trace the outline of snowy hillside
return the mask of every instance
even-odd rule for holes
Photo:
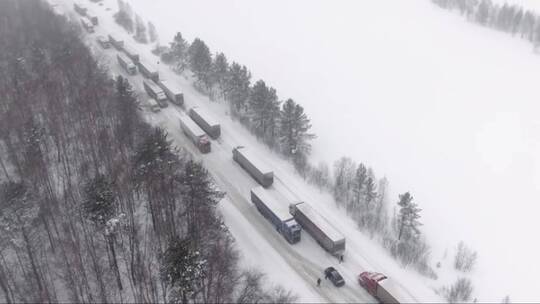
[[[311,117],[318,138],[314,145],[314,159],[332,162],[344,154],[373,167],[377,175],[389,177],[393,198],[397,201],[397,194],[410,190],[423,209],[424,229],[434,247],[434,261],[441,260],[446,250],[450,257],[458,241],[464,240],[479,252],[479,267],[473,274],[478,299],[497,301],[509,293],[514,300],[533,300],[538,295],[522,281],[535,283],[534,277],[540,273],[539,248],[532,240],[540,227],[535,222],[540,180],[538,97],[535,83],[540,75],[540,59],[531,52],[529,44],[500,33],[474,25],[433,5],[428,0],[400,1],[342,2],[338,5],[325,1],[275,1],[262,3],[244,0],[203,2],[160,0],[153,1],[131,0],[134,9],[157,26],[163,43],[168,42],[176,31],[181,31],[188,40],[201,36],[213,50],[223,51],[231,58],[247,65],[256,79],[263,78],[278,89],[282,98],[293,97],[304,106]],[[510,273],[525,280],[507,281],[506,276]],[[451,263],[451,257],[442,262]]]

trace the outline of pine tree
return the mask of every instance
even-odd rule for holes
[[[287,156],[293,156],[293,158],[298,154],[309,155],[311,148],[309,141],[316,137],[312,134],[308,133],[311,126],[310,121],[301,106],[295,103],[292,99],[288,99],[285,103],[283,103],[280,115],[280,143],[283,153]]]
[[[279,116],[279,102],[274,88],[267,87],[263,80],[258,80],[252,88],[249,100],[250,120],[253,132],[259,137],[264,139],[268,143],[272,145],[274,142],[276,134],[277,121]]]
[[[349,211],[356,210],[362,213],[361,206],[363,205],[364,197],[364,191],[367,178],[367,169],[363,163],[360,163],[356,169],[354,178],[352,184],[352,202],[349,202],[348,207]]]
[[[150,42],[152,42],[153,43],[158,41],[158,36],[157,31],[153,23],[152,22],[148,22],[147,29],[148,27],[148,34]]]
[[[193,242],[197,243],[201,240],[203,229],[210,224],[206,221],[213,217],[215,208],[219,201],[223,198],[224,194],[216,189],[207,170],[199,163],[190,160],[185,164],[184,171],[180,181],[182,186],[181,193],[184,199],[186,206],[186,210],[188,226],[188,232]]]
[[[485,25],[489,21],[490,15],[490,9],[492,8],[492,4],[491,0],[482,0],[478,8],[476,16],[476,19],[480,24]]]
[[[189,66],[191,70],[194,74],[198,82],[203,84],[206,86],[206,90],[210,88],[212,84],[211,72],[212,62],[211,54],[209,49],[207,45],[203,41],[198,38],[196,38],[189,47],[188,52],[188,57]]]
[[[133,13],[130,5],[122,0],[118,0],[118,4],[119,10],[114,16],[115,21],[130,33],[133,33],[134,28]]]
[[[242,66],[235,62],[233,62],[228,71],[225,81],[225,90],[224,88],[225,97],[229,100],[231,107],[232,114],[236,116],[242,116],[248,109],[247,105],[247,101],[249,97],[250,93],[250,87],[251,75],[245,66]]]
[[[187,54],[189,45],[184,39],[181,33],[179,31],[175,36],[173,40],[170,45],[170,53],[171,61],[176,64],[174,69],[179,72],[181,72],[185,69],[187,61],[188,53]],[[167,62],[164,54],[161,59]]]
[[[406,193],[399,195],[399,199],[398,206],[400,207],[399,214],[398,224],[399,228],[398,240],[401,240],[402,236],[408,239],[416,235],[421,234],[418,227],[422,225],[418,220],[420,218],[420,214],[421,209],[418,208],[417,204],[412,202],[413,198],[408,191]]]
[[[142,19],[139,15],[135,15],[135,40],[141,43],[148,43],[146,28],[145,24]]]
[[[115,82],[116,86],[116,99],[117,101],[115,109],[117,114],[118,119],[116,121],[117,125],[118,125],[116,130],[118,137],[122,140],[121,142],[129,147],[133,147],[137,125],[137,118],[139,107],[139,103],[131,85],[127,79],[120,76],[118,76]]]
[[[531,11],[527,10],[524,15],[520,28],[521,36],[522,38],[526,37],[528,40],[532,40],[533,36],[534,26],[536,17],[535,16]]]
[[[213,82],[218,84],[219,86],[220,91],[223,93],[226,83],[225,85],[227,76],[229,69],[229,67],[226,56],[222,53],[217,53],[212,64],[212,76],[214,80]]]
[[[205,266],[206,262],[202,259],[199,252],[194,245],[189,239],[172,239],[162,257],[160,268],[160,272],[161,280],[165,283],[167,287],[171,289],[168,299],[170,303],[188,303],[188,298],[192,297],[199,289],[202,282],[205,276]]]

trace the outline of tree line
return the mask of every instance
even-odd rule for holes
[[[133,38],[140,43],[153,43],[158,41],[158,35],[155,27],[152,22],[145,23],[139,15],[135,13],[128,2],[121,0],[117,0],[118,10],[113,16],[116,23],[123,27],[129,34],[134,34]]]
[[[6,0],[0,2],[0,151],[6,151],[0,157],[3,169],[0,173],[0,296],[6,303],[29,302],[213,302],[218,303],[279,302],[295,300],[292,293],[279,286],[267,288],[262,274],[254,270],[240,270],[233,238],[224,225],[216,207],[224,194],[215,187],[208,173],[200,163],[194,162],[184,149],[175,147],[163,129],[150,127],[140,116],[138,99],[129,82],[121,77],[111,80],[105,69],[100,67],[80,38],[80,28],[53,13],[44,2],[27,0]]]
[[[231,116],[238,120],[250,130],[256,137],[260,139],[270,147],[292,160],[298,170],[303,173],[308,166],[308,157],[311,151],[311,141],[316,136],[310,132],[311,124],[302,106],[292,99],[280,100],[277,93],[276,89],[270,86],[262,79],[252,83],[251,74],[247,67],[235,62],[229,63],[226,55],[220,52],[213,55],[209,48],[203,40],[196,38],[189,44],[179,31],[169,46],[156,48],[155,53],[159,55],[163,62],[171,65],[174,70],[179,73],[189,70],[194,78],[196,88],[213,99],[222,99],[228,102]]]
[[[522,38],[532,42],[536,47],[540,42],[540,17],[533,11],[524,9],[521,5],[504,3],[505,4],[494,3],[490,0],[432,0],[432,2],[441,7],[450,10],[455,10],[465,17],[469,20],[488,27],[514,35],[518,35]]]

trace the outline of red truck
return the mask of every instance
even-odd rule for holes
[[[360,285],[364,288],[373,296],[382,303],[410,303],[410,300],[405,300],[400,296],[399,287],[391,279],[380,273],[372,272],[362,272],[358,277],[358,281]]]

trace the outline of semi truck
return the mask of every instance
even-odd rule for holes
[[[94,33],[94,27],[90,20],[89,21],[86,17],[82,17],[81,19],[81,23],[84,29],[89,33]]]
[[[139,70],[142,75],[154,81],[155,82],[159,81],[159,74],[156,68],[148,62],[145,60],[140,59],[138,63]]]
[[[264,187],[267,188],[271,186],[273,182],[273,172],[252,153],[246,148],[242,146],[238,146],[232,150],[233,155],[233,159],[253,177],[260,184]]]
[[[375,298],[382,303],[412,303],[415,301],[411,299],[405,299],[399,291],[400,289],[396,283],[392,280],[383,274],[375,272],[362,272],[358,277],[358,281],[360,285],[364,288]]]
[[[128,45],[124,44],[123,46],[123,50],[126,55],[135,63],[138,63],[139,61],[139,55],[135,49]]]
[[[261,214],[271,222],[279,233],[291,244],[295,244],[301,240],[301,227],[289,213],[288,210],[289,201],[278,193],[280,192],[273,189],[270,190],[264,189],[261,185],[251,189],[251,200]]]
[[[209,136],[213,139],[217,139],[220,135],[221,131],[220,126],[214,119],[215,118],[203,109],[198,107],[194,107],[189,110],[189,115]]]
[[[117,54],[117,59],[119,63],[124,69],[127,73],[132,75],[136,74],[136,68],[132,61],[126,56],[125,55],[120,53],[121,54]]]
[[[299,202],[301,203],[291,204],[289,208],[290,213],[302,227],[306,231],[315,239],[320,246],[333,255],[337,256],[341,256],[345,250],[345,237],[335,228],[321,215],[306,202]]]
[[[209,153],[211,150],[211,143],[204,131],[188,117],[181,117],[180,120],[180,124],[183,131],[192,141],[199,150],[203,153]]]
[[[74,9],[79,15],[84,16],[87,14],[87,8],[86,8],[80,4],[76,3],[74,3]]]
[[[98,36],[96,39],[101,46],[101,47],[105,49],[109,49],[111,45],[110,44],[109,40],[108,40],[103,36]]]
[[[179,106],[182,106],[184,102],[184,99],[182,91],[176,86],[171,82],[167,80],[159,80],[159,85],[163,90],[172,103],[173,103]]]
[[[161,108],[156,100],[152,98],[149,98],[148,101],[149,106],[151,111],[155,113],[157,113],[161,111]]]
[[[163,91],[153,80],[149,79],[145,79],[144,81],[143,79],[143,86],[148,95],[156,100],[162,108],[164,108],[168,106],[167,101],[167,97]]]
[[[122,51],[122,50],[124,46],[124,41],[113,35],[110,34],[108,35],[109,41],[118,51]]]

